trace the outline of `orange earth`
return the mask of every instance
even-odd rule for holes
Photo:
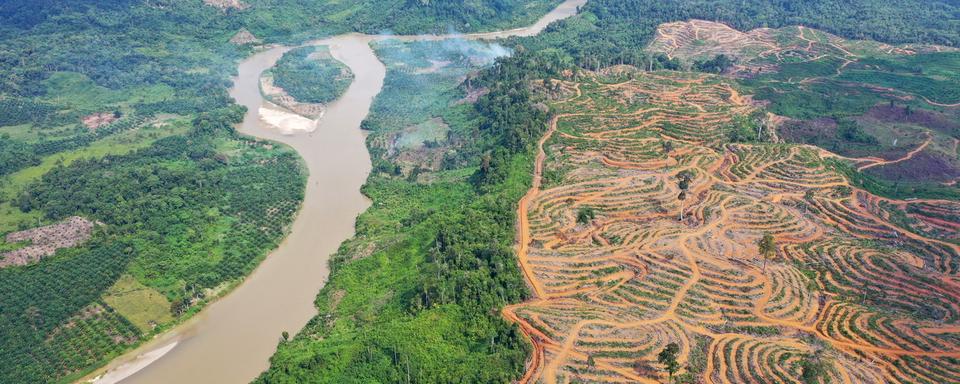
[[[960,204],[950,201],[926,200],[899,201],[878,197],[851,185],[845,177],[822,161],[834,155],[817,147],[774,143],[725,144],[723,129],[736,118],[750,115],[758,108],[740,95],[730,79],[702,74],[636,71],[628,76],[608,77],[589,73],[577,81],[563,81],[552,106],[556,113],[539,145],[532,188],[518,204],[518,261],[534,295],[531,300],[504,308],[504,317],[518,324],[535,348],[522,383],[660,383],[667,379],[655,357],[669,342],[679,344],[682,370],[707,383],[801,383],[802,363],[823,364],[832,383],[960,383],[960,335],[956,324],[960,311],[960,247],[945,237],[960,230],[960,223],[949,220],[960,211]],[[759,256],[757,242],[766,232],[776,236],[777,256],[766,262]],[[928,230],[916,233],[897,225],[892,217],[906,215]],[[678,173],[693,175],[685,201],[679,201]],[[592,220],[577,222],[578,213],[588,206],[596,213]],[[883,165],[867,158],[860,163]]]

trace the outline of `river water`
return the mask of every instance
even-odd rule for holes
[[[249,382],[267,368],[283,330],[295,335],[316,313],[313,300],[327,280],[329,256],[335,252],[341,242],[354,235],[355,218],[369,206],[369,201],[359,191],[372,167],[360,125],[368,113],[373,100],[382,88],[386,70],[369,45],[370,41],[394,38],[409,41],[457,38],[488,39],[538,34],[551,22],[573,15],[587,0],[567,0],[530,27],[498,32],[463,35],[380,36],[348,34],[308,43],[329,46],[331,54],[350,68],[355,76],[353,83],[338,100],[330,104],[315,130],[308,133],[285,134],[261,121],[259,112],[264,103],[258,86],[261,73],[272,66],[290,47],[276,47],[257,53],[241,62],[230,94],[249,111],[237,130],[248,135],[284,143],[295,149],[303,159],[309,173],[304,201],[289,235],[242,284],[189,321],[110,363],[96,380],[96,384],[241,383]]]

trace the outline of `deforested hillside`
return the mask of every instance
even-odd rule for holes
[[[713,75],[625,70],[611,74],[585,74],[577,79],[550,79],[557,86],[540,88],[554,98],[554,113],[536,164],[533,189],[519,203],[519,262],[535,295],[529,302],[505,308],[505,316],[519,323],[536,350],[524,382],[659,382],[676,373],[684,382],[919,382],[951,382],[960,378],[960,346],[944,335],[954,332],[959,299],[954,291],[960,250],[951,232],[959,226],[957,201],[930,199],[897,200],[873,195],[842,171],[838,163],[870,163],[874,159],[847,159],[815,146],[782,144],[777,140],[762,106],[752,102],[734,80]],[[677,372],[667,370],[658,356],[671,344],[677,345]],[[747,132],[760,135],[743,140],[730,140]],[[903,215],[909,215],[912,226],[903,225]]]

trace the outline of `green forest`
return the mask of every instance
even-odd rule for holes
[[[315,103],[327,103],[337,99],[353,81],[354,76],[347,66],[330,56],[328,47],[300,47],[285,53],[270,72],[274,77],[274,83],[300,102]]]
[[[140,330],[118,313],[129,315],[127,308],[110,306],[102,300],[106,290],[124,274],[132,276],[147,289],[161,293],[167,305],[159,309],[177,318],[196,310],[213,288],[242,279],[281,240],[302,198],[304,178],[296,153],[282,148],[270,149],[262,143],[233,135],[231,125],[237,119],[236,113],[216,116],[202,114],[193,121],[191,133],[163,138],[144,148],[126,154],[76,160],[68,165],[57,165],[25,187],[14,203],[24,213],[39,212],[46,222],[77,215],[99,222],[92,240],[80,248],[65,250],[36,264],[0,269],[0,283],[8,293],[0,301],[0,335],[4,352],[0,379],[5,382],[52,382],[67,379],[103,363],[153,332]],[[70,325],[79,322],[85,325],[80,328]]]
[[[243,114],[226,93],[238,60],[254,51],[251,44],[229,42],[238,31],[249,29],[262,43],[297,42],[350,31],[446,32],[497,29],[527,24],[553,6],[557,1],[383,2],[336,2],[250,1],[244,9],[218,9],[198,1],[11,1],[0,5],[0,235],[77,215],[99,222],[91,240],[29,266],[0,268],[0,282],[6,293],[0,305],[0,379],[4,383],[69,382],[190,315],[244,277],[280,242],[302,199],[305,175],[294,151],[236,135],[231,128]],[[341,72],[343,67],[332,60],[308,61],[311,49],[301,49],[281,62],[277,80],[301,98],[320,101],[334,100],[351,81],[347,75],[334,82],[314,82],[316,72]],[[3,252],[25,246],[0,242]],[[121,294],[128,291],[146,292],[143,297]]]
[[[417,382],[506,383],[522,374],[527,349],[515,326],[505,323],[497,309],[527,297],[523,281],[512,255],[514,204],[528,187],[530,143],[545,124],[546,114],[527,105],[529,94],[516,82],[499,84],[483,104],[490,114],[473,104],[456,104],[466,93],[459,85],[463,77],[489,65],[504,51],[498,46],[462,41],[403,43],[389,41],[375,45],[377,54],[388,66],[385,88],[375,102],[364,126],[371,131],[368,142],[375,168],[362,192],[378,203],[358,218],[356,238],[345,243],[333,260],[331,279],[316,299],[320,313],[296,338],[282,343],[269,369],[257,381],[262,383],[313,382],[340,383],[399,382],[406,380]],[[399,159],[394,138],[420,137],[422,158],[412,161]],[[439,118],[450,130],[439,140],[423,143],[423,122]],[[523,123],[493,128],[493,116],[513,112]],[[515,138],[506,138],[528,128],[536,130]],[[428,158],[439,159],[440,166],[435,169]],[[438,60],[448,64],[430,71]],[[419,95],[417,103],[409,103],[411,94]],[[372,254],[357,256],[372,246]],[[510,105],[511,111],[492,111]]]

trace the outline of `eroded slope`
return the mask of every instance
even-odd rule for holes
[[[536,298],[504,310],[532,339],[536,352],[523,382],[659,382],[667,378],[655,357],[670,342],[679,343],[682,371],[709,383],[800,382],[803,373],[820,367],[820,380],[845,383],[951,382],[960,380],[960,340],[956,339],[960,281],[957,277],[960,248],[948,239],[957,227],[958,203],[939,200],[898,201],[878,197],[856,187],[833,166],[835,155],[814,146],[769,143],[729,144],[725,133],[757,115],[757,108],[740,95],[732,80],[708,75],[639,72],[616,80],[596,77],[550,87],[558,111],[537,160],[534,186],[520,203],[519,259]],[[908,210],[932,229],[922,233],[906,230],[890,219]],[[758,253],[757,241],[766,233],[776,238],[776,256],[765,262]],[[690,175],[684,201],[678,199],[680,174]]]

